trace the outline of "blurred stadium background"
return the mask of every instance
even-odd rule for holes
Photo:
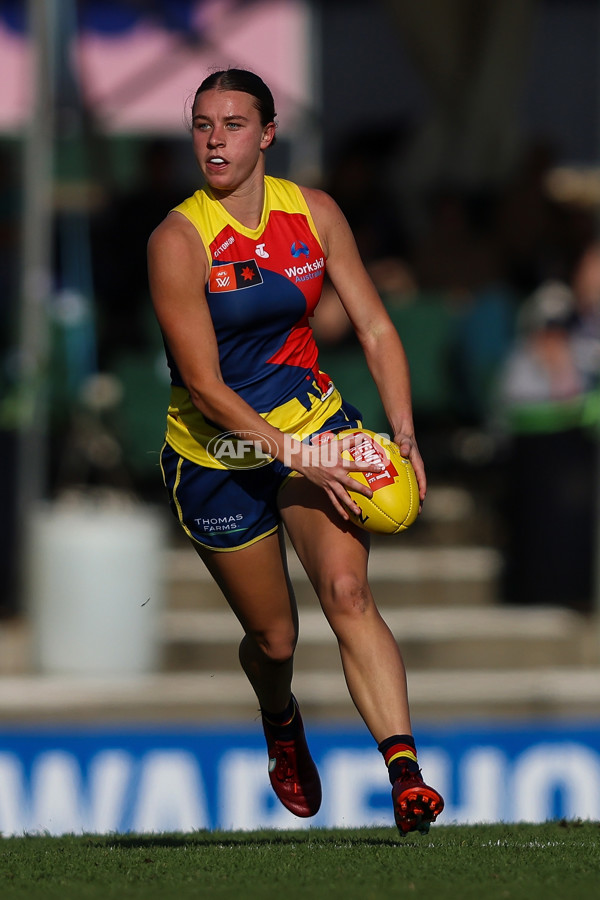
[[[405,654],[416,733],[428,779],[439,781],[448,797],[448,822],[559,817],[600,818],[600,582],[598,570],[598,434],[600,422],[600,67],[600,2],[584,0],[378,0],[0,0],[0,450],[4,475],[0,491],[0,833],[289,825],[264,792],[264,755],[250,689],[237,666],[237,624],[169,518],[158,467],[168,389],[161,339],[151,313],[145,273],[145,245],[151,229],[199,183],[186,129],[186,103],[210,68],[237,65],[256,70],[273,89],[279,120],[278,141],[268,160],[269,172],[330,190],[348,217],[365,260],[404,341],[411,363],[417,432],[431,484],[420,522],[397,540],[374,541],[370,575],[381,606]],[[317,824],[359,824],[389,820],[381,766],[345,692],[334,643],[305,577],[290,559],[302,620],[295,689],[311,724],[329,798]],[[385,432],[388,426],[336,297],[328,291],[315,319],[324,368],[364,413],[367,426]],[[343,788],[349,777],[357,787],[354,799]]]

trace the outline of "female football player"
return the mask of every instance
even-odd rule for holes
[[[265,175],[265,153],[276,138],[275,110],[271,91],[255,73],[232,68],[209,75],[198,88],[193,102],[191,127],[193,150],[205,184],[167,215],[149,238],[149,276],[154,307],[164,338],[173,383],[161,462],[172,509],[244,629],[239,660],[258,698],[267,745],[271,785],[282,803],[297,816],[314,816],[322,802],[319,776],[308,749],[297,701],[292,693],[293,661],[298,632],[298,613],[287,573],[282,524],[308,576],[338,643],[349,693],[384,757],[392,785],[395,819],[400,832],[425,831],[443,808],[442,796],[421,779],[411,727],[404,665],[394,637],[378,611],[367,581],[368,535],[350,520],[361,511],[347,490],[372,495],[349,476],[349,470],[373,469],[372,465],[345,462],[340,454],[357,439],[329,440],[338,431],[361,426],[360,413],[342,398],[327,374],[319,370],[317,352],[309,322],[320,297],[325,269],[337,292],[361,344],[387,414],[395,443],[414,466],[422,502],[426,491],[425,469],[414,437],[408,368],[401,342],[362,263],[347,221],[328,194]]]

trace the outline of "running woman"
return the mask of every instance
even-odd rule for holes
[[[422,781],[411,725],[404,665],[396,641],[377,609],[367,578],[369,535],[352,524],[350,513],[360,512],[348,489],[370,496],[370,490],[350,478],[349,469],[365,470],[368,464],[348,464],[340,455],[355,439],[327,440],[338,431],[361,426],[361,414],[341,397],[329,376],[321,371],[309,320],[320,298],[325,270],[338,294],[360,342],[387,414],[394,440],[415,469],[422,503],[426,492],[425,470],[414,435],[408,366],[402,344],[361,261],[353,235],[340,209],[328,194],[265,175],[265,154],[276,138],[275,109],[271,91],[255,73],[230,68],[207,76],[198,89],[192,106],[191,141],[205,184],[166,216],[150,237],[148,251],[150,285],[154,308],[164,337],[172,384],[161,464],[172,510],[244,628],[238,656],[259,702],[267,745],[269,779],[281,803],[299,817],[314,816],[321,803],[321,782],[308,748],[298,704],[292,692],[293,659],[298,635],[298,614],[287,571],[283,534],[286,530],[337,640],[349,693],[384,758],[392,787],[395,820],[401,835],[414,830],[425,832],[444,807],[442,796]]]

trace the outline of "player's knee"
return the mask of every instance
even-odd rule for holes
[[[254,636],[257,644],[264,655],[272,662],[282,664],[287,663],[293,656],[295,651],[297,640],[297,633],[293,630],[275,628]]]
[[[320,598],[329,619],[333,625],[338,618],[344,619],[361,620],[372,607],[372,596],[367,581],[361,577],[357,576],[352,573],[343,573],[331,578],[322,587]]]

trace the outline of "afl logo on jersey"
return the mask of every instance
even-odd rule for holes
[[[254,286],[264,282],[259,268],[254,258],[243,262],[227,263],[214,265],[211,270],[209,281],[209,292],[216,293],[238,290]]]
[[[290,251],[293,257],[297,258],[303,255],[308,258],[310,254],[309,249],[307,245],[300,241],[294,241],[291,246]]]

